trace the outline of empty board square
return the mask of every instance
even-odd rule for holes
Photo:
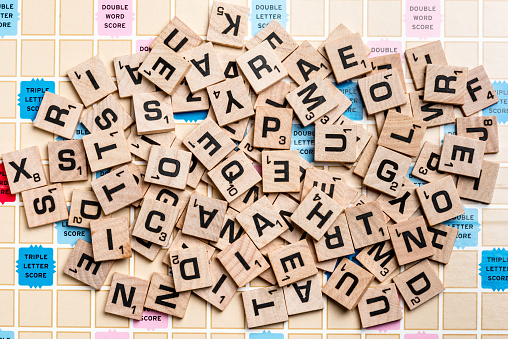
[[[413,157],[417,156],[424,138],[427,127],[427,125],[423,120],[402,114],[393,111],[389,111],[378,140],[378,145],[394,150],[406,155]]]
[[[134,95],[132,99],[136,121],[137,134],[139,135],[154,134],[174,131],[175,127],[173,112],[171,104],[171,101],[161,100],[151,93],[140,93]]]
[[[225,76],[224,76],[217,52],[214,49],[212,43],[208,42],[181,53],[184,58],[193,65],[185,77],[191,92],[194,93],[218,82],[225,80]]]
[[[464,210],[458,193],[451,175],[419,187],[417,189],[417,194],[420,200],[423,211],[430,226],[438,224],[458,216],[464,214]]]
[[[282,149],[289,149],[291,144],[291,138],[293,114],[293,110],[288,108],[282,108],[266,106],[260,106],[256,108],[255,119],[253,129],[253,146],[257,148]]]
[[[21,194],[23,200],[27,221],[30,228],[36,227],[68,219],[68,210],[66,204],[62,185],[58,183],[25,191],[24,190]]]
[[[389,278],[399,267],[395,252],[392,245],[391,241],[380,242],[364,248],[357,254],[356,259],[370,272],[374,275],[379,282],[382,282]]]
[[[117,87],[111,78],[105,65],[101,57],[98,55],[74,67],[67,71],[67,74],[83,103],[87,107],[117,90]]]
[[[437,273],[431,265],[429,260],[424,260],[416,265],[415,265],[396,276],[393,279],[409,310],[416,308],[440,293],[445,289]]]
[[[141,320],[144,305],[149,286],[149,281],[119,273],[118,272],[113,274],[113,279],[111,285],[106,304],[105,312],[137,320]]]
[[[315,128],[315,142],[314,157],[315,161],[324,162],[355,162],[357,155],[357,129],[355,125],[331,125],[317,124]]]
[[[203,43],[203,40],[188,26],[178,17],[176,15],[166,26],[159,34],[150,45],[150,48],[154,48],[158,43],[162,43],[177,53],[184,52],[200,45]]]
[[[297,225],[305,231],[317,241],[319,241],[335,221],[343,210],[343,206],[338,203],[324,192],[318,187],[314,187],[308,194],[291,216],[291,220]]]
[[[113,60],[119,95],[122,98],[128,97],[138,93],[145,93],[154,92],[156,89],[155,85],[139,73],[139,69],[150,52],[141,52],[137,53],[116,57]]]
[[[178,217],[179,215],[179,209],[161,201],[150,199],[144,199],[140,210],[133,228],[132,235],[139,238],[158,245],[167,246]]]
[[[433,127],[452,123],[455,121],[455,117],[454,106],[452,105],[430,102],[425,102],[423,90],[422,90],[409,93],[410,102],[412,111],[415,118],[421,119],[426,122],[428,127]]]
[[[378,201],[373,201],[362,204],[358,204],[345,210],[346,215],[355,249],[362,248],[389,239],[389,237],[384,214]]]
[[[101,262],[95,261],[93,254],[93,248],[91,244],[81,239],[79,239],[73,249],[64,268],[64,273],[88,285],[97,290],[99,290],[103,285],[105,280],[108,275],[110,270],[113,265],[114,261],[105,261]]]
[[[363,42],[359,33],[355,33],[332,41],[325,44],[325,49],[329,60],[337,83],[340,83],[353,78],[363,75],[372,71],[372,67],[367,55]]]
[[[207,91],[219,126],[223,126],[231,123],[254,115],[254,111],[251,102],[248,91],[243,84],[243,81],[241,77],[227,80],[211,86],[207,87]]]
[[[144,306],[147,308],[166,314],[180,318],[184,318],[191,295],[191,291],[181,292],[176,291],[173,277],[155,272],[151,276],[150,284]]]
[[[477,178],[480,176],[486,142],[481,140],[477,140],[466,137],[456,136],[458,135],[445,134],[438,168],[441,171],[454,174]]]
[[[265,41],[241,55],[236,59],[238,66],[253,89],[256,95],[282,79],[288,75],[286,70],[270,45],[269,41]]]
[[[309,277],[283,287],[284,294],[288,315],[293,315],[320,310],[324,308],[324,303],[321,288],[321,280],[319,274]]]
[[[437,65],[429,64],[426,69],[424,96],[425,101],[435,102],[447,104],[462,105],[465,103],[466,87],[468,68],[464,67],[444,65]]]
[[[367,290],[360,301],[358,305],[362,326],[364,328],[383,324],[402,319],[403,315],[396,287],[394,283],[383,285],[367,289]]]
[[[157,146],[152,146],[145,176],[145,181],[156,184],[181,189],[185,189],[190,168],[192,153],[185,151],[175,150],[167,147]]]
[[[432,256],[434,253],[434,249],[432,245],[432,234],[427,231],[427,227],[423,216],[419,216],[393,225],[389,225],[388,227],[393,247],[395,251],[399,265],[404,265]]]
[[[58,95],[46,91],[38,110],[37,115],[34,121],[34,126],[41,129],[61,136],[67,139],[72,139],[76,129],[83,109],[83,105]]]
[[[92,172],[99,171],[105,169],[131,161],[131,155],[122,129],[112,129],[110,130],[101,131],[86,135],[82,138],[88,161]]]
[[[324,57],[306,40],[283,61],[283,65],[289,75],[298,85],[302,85],[304,83],[315,77],[319,77],[322,79],[326,78],[331,72],[331,66],[326,58]]]
[[[227,202],[222,200],[206,197],[196,192],[192,194],[190,199],[182,230],[183,234],[191,235],[198,238],[206,240],[215,241],[219,241],[219,234],[225,217],[227,206]]]
[[[292,150],[270,151],[262,150],[262,166],[263,190],[265,193],[282,192],[296,192],[300,190],[300,184],[299,180],[300,174],[299,166],[300,162],[299,150]]]
[[[240,238],[227,247],[217,255],[218,259],[236,283],[238,287],[242,287],[251,281],[269,268],[270,266],[264,257],[251,240],[247,234],[243,234]]]
[[[202,288],[211,286],[212,282],[206,249],[203,247],[197,247],[193,248],[190,248],[178,250],[170,250],[170,258],[172,266],[172,270],[176,291],[179,292]]]
[[[88,180],[88,175],[87,164],[84,146],[82,140],[62,140],[48,143],[49,168],[50,174],[50,182],[67,182]]]
[[[138,71],[150,81],[169,95],[172,95],[176,88],[181,82],[191,67],[191,64],[171,49],[167,47],[162,43],[158,43],[153,47],[151,52],[146,58]]]
[[[398,73],[397,69],[391,69],[372,75],[366,77],[359,80],[358,84],[368,115],[377,113],[406,104],[407,98],[404,92]]]
[[[242,48],[244,44],[244,40],[247,35],[248,31],[249,8],[244,6],[236,5],[228,3],[215,1],[211,11],[207,35],[207,40],[218,44],[238,48]]]
[[[288,316],[282,288],[274,286],[249,290],[242,293],[242,296],[247,323],[247,328],[253,328],[283,322],[288,320]]]
[[[228,203],[229,203],[238,198],[252,187],[262,180],[262,179],[258,172],[249,159],[240,151],[239,151],[218,165],[212,170],[208,172],[209,177]]]
[[[116,130],[114,129],[124,130],[134,123],[134,120],[120,102],[112,95],[108,95],[102,100],[91,110],[82,117],[80,121],[90,133],[93,133],[108,130]]]
[[[381,146],[378,146],[363,182],[366,186],[392,196],[396,197],[400,191],[404,180],[411,164],[411,158]]]
[[[282,61],[294,51],[298,46],[298,44],[293,38],[279,22],[276,18],[269,23],[247,42],[244,46],[248,49],[252,49],[261,43],[266,40],[268,41],[278,57]]]
[[[468,70],[468,74],[466,86],[467,92],[465,96],[465,103],[460,108],[465,116],[469,116],[486,108],[498,102],[499,99],[493,86],[482,64],[476,67]]]
[[[126,165],[114,170],[109,173],[97,179],[92,181],[92,188],[106,215],[108,215],[139,200],[143,197],[142,193],[138,186],[127,165]]]
[[[405,55],[406,59],[416,90],[422,89],[425,85],[425,72],[428,64],[444,65],[448,65],[441,41],[438,40],[406,50]]]
[[[479,116],[461,117],[457,117],[456,122],[456,131],[458,136],[471,138],[484,141],[486,142],[485,149],[485,154],[495,153],[499,153],[499,148],[498,123],[497,116],[493,115],[491,116]]]
[[[2,154],[2,158],[5,168],[5,173],[7,177],[11,194],[15,194],[27,190],[36,188],[47,185],[46,177],[43,169],[42,162],[38,146],[33,146],[27,148]]]
[[[457,183],[457,190],[460,197],[471,200],[487,204],[490,204],[492,201],[496,185],[500,164],[500,163],[483,160],[482,167],[479,178],[474,178],[459,176]]]
[[[105,215],[97,198],[93,191],[81,190],[73,190],[72,194],[71,205],[69,212],[69,218],[68,222],[69,226],[89,228],[90,221],[105,218]]]
[[[346,308],[346,309],[351,310],[356,307],[361,298],[374,278],[372,274],[346,258],[343,258],[339,263],[326,283],[323,287],[322,292],[332,299]]]
[[[183,140],[184,144],[208,170],[212,169],[232,151],[234,150],[236,146],[234,142],[229,139],[215,122],[211,119],[207,118],[202,122]]]
[[[440,160],[441,152],[441,146],[434,144],[429,141],[426,141],[421,149],[411,174],[415,177],[428,182],[432,182],[445,177],[450,174],[443,172],[438,169]]]
[[[103,261],[116,260],[124,258],[128,258],[132,256],[130,241],[129,224],[127,218],[120,217],[118,218],[114,218],[90,221],[90,225],[94,258],[97,261]]]

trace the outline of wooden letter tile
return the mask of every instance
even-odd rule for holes
[[[210,109],[210,104],[207,91],[203,89],[192,94],[185,78],[177,88],[171,97],[171,102],[174,113],[186,112],[206,110]]]
[[[158,245],[167,246],[179,213],[178,209],[164,202],[151,199],[144,199],[131,235]]]
[[[397,197],[402,187],[402,185],[411,164],[411,158],[381,146],[378,146],[363,182],[366,186],[394,197]]]
[[[9,184],[9,189],[11,194],[19,193],[23,191],[40,187],[48,184],[43,168],[40,154],[38,146],[33,146],[31,147],[2,154],[3,163],[5,167],[5,171]]]
[[[236,59],[238,66],[241,70],[256,94],[261,92],[282,79],[288,75],[286,70],[272,48],[269,41],[264,41],[240,56]]]
[[[219,58],[210,41],[180,54],[193,65],[185,77],[191,92],[194,93],[218,82],[225,80],[225,77],[222,71],[222,67],[220,63]]]
[[[49,168],[50,174],[50,182],[66,182],[87,180],[88,174],[85,151],[82,140],[66,140],[64,141],[56,141],[48,143]]]
[[[482,64],[470,70],[469,69],[466,86],[467,92],[465,96],[465,104],[460,107],[465,116],[469,116],[494,104],[499,101],[495,90]]]
[[[466,176],[476,178],[480,176],[486,143],[485,141],[472,139],[467,137],[463,137],[449,134],[445,134],[438,169],[444,172]]]
[[[305,239],[301,241],[285,246],[273,251],[269,252],[268,256],[277,280],[279,286],[285,286],[296,282],[314,275],[318,273],[310,250]]]
[[[468,68],[464,67],[444,65],[435,65],[429,64],[426,69],[424,96],[425,101],[435,102],[447,104],[460,105],[464,105],[465,101],[467,77],[468,77]]]
[[[138,71],[144,61],[150,52],[138,52],[140,53],[130,54],[113,58],[113,60],[119,95],[122,98],[130,97],[138,93],[145,93],[154,92],[156,89],[155,85],[142,76],[142,74]]]
[[[405,94],[407,91],[404,74],[404,70],[402,65],[401,54],[399,53],[394,53],[392,54],[382,55],[374,57],[369,59],[372,69],[371,75],[377,74],[382,72],[386,70],[396,69],[403,89]]]
[[[113,276],[110,290],[106,304],[105,312],[141,321],[143,309],[149,286],[149,281],[142,279],[126,275],[116,272]]]
[[[407,99],[399,77],[397,69],[391,69],[360,79],[358,83],[364,104],[368,114],[372,114],[377,113],[406,104],[407,103]]]
[[[242,297],[245,311],[248,329],[272,324],[280,323],[288,320],[288,316],[282,288],[275,286],[260,288],[246,291],[242,293]]]
[[[337,84],[359,76],[368,73],[372,70],[371,64],[368,58],[363,42],[359,33],[355,33],[325,44],[325,49],[332,68]]]
[[[225,309],[237,291],[237,286],[235,282],[219,261],[219,260],[215,258],[210,262],[210,270],[213,284],[209,287],[195,290],[193,292],[212,305],[222,311]]]
[[[402,188],[399,193],[395,198],[382,193],[376,200],[380,202],[383,212],[396,222],[401,222],[409,219],[416,211],[420,207],[420,203],[416,193],[416,185],[409,179],[405,176],[402,186]]]
[[[114,218],[99,220],[94,220],[90,222],[93,250],[95,261],[101,261],[114,260],[131,257],[132,255],[130,244],[130,239],[129,226],[127,218],[120,217],[118,218]]]
[[[429,300],[440,293],[445,289],[437,273],[431,265],[429,260],[424,260],[401,273],[393,279],[399,291],[410,310],[412,310]]]
[[[331,72],[331,67],[327,59],[320,54],[306,39],[295,51],[284,60],[283,65],[292,79],[299,85],[301,85],[315,77],[319,77],[322,79],[326,78]]]
[[[464,214],[464,210],[458,193],[451,175],[419,187],[417,189],[417,194],[420,200],[423,211],[430,226],[438,224],[458,216]]]
[[[387,116],[383,128],[379,137],[378,144],[379,145],[413,157],[417,156],[424,138],[427,127],[426,123],[422,120],[401,114],[396,112],[390,111]]]
[[[212,8],[210,18],[207,34],[207,40],[218,44],[232,47],[241,48],[244,46],[244,40],[248,32],[249,9],[248,7],[215,1]]]
[[[176,88],[181,82],[191,67],[191,64],[182,57],[162,43],[158,43],[153,47],[151,52],[146,58],[140,68],[139,72],[158,87],[169,95],[172,95]]]
[[[182,233],[203,239],[213,241],[218,241],[222,225],[225,217],[227,206],[227,202],[225,201],[207,197],[195,192],[191,196],[182,230]]]
[[[276,18],[268,24],[245,44],[246,49],[252,49],[261,43],[266,40],[268,41],[278,57],[282,61],[294,51],[298,46],[298,44],[293,38],[279,22]]]
[[[91,133],[108,130],[125,130],[135,121],[127,111],[113,95],[109,95],[102,100],[89,112],[81,118],[81,122],[87,129]]]
[[[89,59],[67,71],[67,74],[77,92],[85,106],[87,107],[117,90],[117,87],[111,78],[105,65],[101,57],[97,55],[93,58]]]
[[[447,264],[449,262],[454,246],[455,241],[459,230],[457,228],[449,226],[443,224],[439,224],[432,227],[428,227],[428,231],[432,234],[432,245],[434,249],[434,253],[429,259],[443,264]]]
[[[492,201],[499,171],[500,163],[484,160],[482,163],[482,167],[479,178],[474,178],[459,176],[457,184],[457,190],[460,197],[471,200],[487,204],[490,204]]]
[[[315,131],[315,149],[314,160],[317,162],[355,162],[357,155],[357,149],[356,145],[357,141],[357,130],[356,125],[332,125],[316,124]]]
[[[454,109],[453,105],[443,104],[431,102],[424,102],[424,97],[423,90],[412,92],[409,95],[411,106],[412,111],[415,118],[420,119],[426,122],[428,127],[438,126],[453,123],[455,120],[455,116]]]
[[[176,291],[173,277],[167,275],[154,272],[151,278],[150,285],[145,302],[144,307],[163,313],[179,318],[184,318],[186,311],[191,295],[191,291],[181,292]]]
[[[383,282],[400,267],[397,261],[395,252],[392,245],[391,241],[384,241],[364,248],[357,254],[356,259],[370,272],[374,275],[379,282]]]
[[[331,32],[330,33],[326,40],[318,47],[318,51],[324,56],[327,57],[327,54],[325,49],[325,45],[331,42],[348,36],[354,33],[354,32],[350,30],[347,26],[342,23],[341,23]],[[363,43],[366,55],[370,54],[371,50],[370,47]]]
[[[444,65],[448,65],[441,41],[436,41],[412,48],[405,51],[406,60],[416,89],[422,89],[425,85],[425,75],[427,64]]]
[[[427,229],[423,216],[419,216],[387,227],[389,231],[393,247],[395,251],[399,265],[405,265],[431,256],[435,253],[432,244],[432,235]]]
[[[255,121],[253,129],[253,135],[254,147],[260,148],[281,149],[290,149],[291,141],[292,124],[293,116],[293,110],[286,108],[279,108],[267,106],[259,106],[256,110],[255,117]]]
[[[61,136],[67,139],[72,139],[79,121],[83,109],[83,105],[57,95],[50,92],[45,92],[43,99],[39,107],[36,118],[33,122],[34,126],[38,128]]]
[[[203,40],[189,27],[181,20],[175,16],[165,28],[161,32],[150,45],[150,48],[153,49],[158,43],[162,42],[166,46],[176,52],[183,52],[191,49],[203,43]]]
[[[385,220],[384,214],[378,201],[374,201],[348,208],[345,211],[355,249],[358,249],[389,239],[389,236]]]
[[[153,134],[174,131],[175,127],[173,113],[171,103],[167,103],[158,99],[157,97],[150,93],[142,93],[133,95],[133,104],[136,121],[136,126],[138,135]]]
[[[262,179],[250,160],[241,152],[236,152],[236,153],[221,163],[212,170],[208,172],[209,177],[226,200],[229,203],[239,197],[256,184],[262,180]]]
[[[300,175],[299,166],[299,150],[267,151],[262,151],[262,158],[263,190],[265,193],[282,192],[296,192],[300,190],[300,184],[299,179]]]
[[[459,117],[456,120],[457,136],[472,138],[486,142],[485,149],[485,154],[498,153],[499,149],[498,123],[497,116],[493,115],[494,116],[481,116]]]
[[[211,86],[207,87],[208,94],[219,126],[223,126],[231,123],[254,115],[254,112],[249,94],[243,83],[241,76],[236,78],[227,80]]]
[[[238,287],[242,287],[258,276],[270,267],[270,266],[264,257],[251,240],[247,234],[244,234],[238,239],[217,255],[218,259],[236,283]]]
[[[170,250],[170,257],[176,292],[180,292],[212,286],[212,282],[208,260],[206,250],[204,247],[197,247],[193,248],[190,248],[178,250]]]
[[[218,240],[214,242],[209,243],[214,246],[220,250],[224,250],[228,246],[240,238],[244,231],[236,219],[239,212],[230,207],[226,211],[226,213],[222,225],[220,229],[219,236]]]
[[[438,170],[441,154],[441,147],[428,141],[426,141],[423,146],[417,159],[415,165],[411,174],[415,177],[428,182],[432,182],[448,176],[449,174]]]
[[[127,165],[126,165],[114,170],[109,173],[97,179],[92,181],[92,188],[106,215],[108,215],[139,200],[143,197],[141,191],[138,186]]]
[[[319,241],[314,241],[314,245],[318,261],[324,261],[349,255],[355,252],[349,228],[345,214],[342,212],[329,229]]]
[[[339,90],[327,79],[322,79],[317,77],[310,80],[294,90],[287,94],[286,98],[297,116],[304,126],[306,126],[315,121],[325,114],[329,112],[343,102],[341,97],[345,95]]]
[[[96,196],[93,191],[77,190],[73,190],[72,194],[71,207],[69,213],[69,218],[68,222],[69,226],[72,226],[88,228],[90,227],[90,221],[97,220],[106,218],[106,217]]]
[[[147,259],[153,262],[158,255],[161,249],[161,245],[157,245],[137,237],[132,236],[133,227],[130,228],[131,237],[130,242],[131,240],[131,249]]]
[[[114,261],[95,262],[93,255],[93,249],[91,244],[79,238],[71,253],[63,271],[67,275],[78,280],[87,285],[97,290],[100,290],[110,270],[113,265]]]
[[[324,308],[323,298],[321,288],[321,280],[318,274],[283,287],[284,294],[288,315],[294,315],[309,312],[320,310]]]
[[[345,257],[339,263],[324,286],[322,290],[323,293],[349,310],[355,308],[370,284],[374,279],[373,275]]]
[[[367,289],[367,290],[358,304],[359,311],[362,325],[363,328],[379,325],[398,320],[403,319],[402,309],[395,284],[391,283],[391,284],[382,285]]]
[[[190,167],[192,154],[190,152],[175,150],[170,148],[159,146],[152,146],[146,172],[145,181],[156,184],[181,189],[185,189]]]
[[[98,171],[129,162],[130,162],[132,158],[127,144],[123,130],[119,129],[111,129],[83,136],[82,138],[88,161],[92,172]]]
[[[229,139],[215,122],[211,119],[207,118],[197,127],[183,140],[184,144],[197,158],[206,168],[207,170],[211,170],[213,168],[226,157],[229,153],[235,149],[236,145]]]
[[[344,182],[342,177],[338,174],[325,170],[321,170],[311,167],[306,169],[305,174],[301,195],[301,201],[306,198],[309,192],[315,187],[319,188],[341,206],[348,206],[354,199],[357,196],[358,192]]]
[[[168,266],[172,266],[170,258],[171,252],[176,250],[194,248],[199,247],[203,247],[206,252],[207,259],[210,260],[215,251],[215,248],[202,241],[197,238],[183,234],[181,231],[178,231],[171,244],[165,256],[162,261]]]
[[[288,104],[286,99],[286,95],[298,87],[293,83],[289,83],[282,81],[280,81],[267,89],[258,94],[254,107],[255,108],[268,106],[278,108],[288,108]]]
[[[27,219],[28,227],[32,228],[68,219],[68,211],[65,200],[63,189],[61,184],[53,184],[46,186],[25,191],[24,190],[21,194]]]
[[[147,161],[148,160],[152,145],[160,146],[165,147],[170,147],[174,141],[176,136],[173,132],[167,132],[148,135],[138,135],[136,126],[132,130],[132,131],[127,140],[128,146],[131,153],[140,158]]]
[[[317,241],[319,241],[332,225],[343,210],[343,207],[319,188],[315,186],[307,195],[300,205],[291,216],[291,220],[305,231]]]

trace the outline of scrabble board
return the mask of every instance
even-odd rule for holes
[[[358,310],[348,311],[329,299],[322,310],[292,316],[282,325],[247,330],[240,292],[236,294],[223,313],[192,293],[185,317],[179,319],[146,309],[140,322],[104,313],[113,273],[117,272],[149,280],[153,272],[168,274],[168,267],[161,262],[167,250],[161,250],[152,263],[135,252],[132,257],[115,262],[101,290],[96,291],[63,274],[63,268],[78,238],[90,242],[90,229],[71,227],[65,221],[32,229],[28,228],[21,196],[8,194],[4,165],[0,163],[0,339],[110,339],[304,339],[474,339],[497,339],[508,338],[508,237],[506,222],[508,214],[508,64],[505,59],[508,54],[508,0],[222,0],[250,8],[248,39],[273,19],[277,19],[300,44],[307,39],[316,49],[339,23],[345,23],[353,32],[358,32],[371,50],[370,57],[398,53],[430,41],[441,40],[450,65],[473,67],[483,64],[500,100],[480,114],[498,116],[500,152],[488,158],[501,164],[492,204],[487,205],[464,202],[465,214],[444,223],[458,229],[458,236],[448,266],[432,264],[446,288],[445,292],[413,311],[401,305],[404,316],[402,320],[362,330]],[[202,37],[206,35],[212,0],[0,0],[0,154],[39,145],[45,171],[49,168],[46,143],[60,139],[52,134],[33,127],[33,121],[45,90],[75,100],[80,100],[66,74],[68,69],[98,54],[105,62],[110,74],[114,77],[113,58],[148,50],[150,44],[175,14]],[[344,115],[376,134],[374,117],[366,115],[356,81],[348,81],[337,86],[353,103]],[[314,124],[305,127],[293,121],[291,147],[310,163],[314,160]],[[181,140],[207,115],[207,111],[175,114],[176,133]],[[439,145],[446,134],[456,134],[455,125],[445,125],[427,131],[423,140]],[[358,191],[362,190],[360,178],[345,167],[331,165],[323,167],[343,175]],[[63,183],[64,196],[70,207],[71,190],[90,185],[92,178],[88,173],[88,181]],[[132,208],[113,213],[113,217],[126,217],[131,225],[136,218]],[[402,63],[408,92],[415,90],[404,57]],[[213,198],[218,194],[201,181],[196,190]],[[243,291],[267,285],[262,279],[256,278]],[[120,99],[114,94],[127,111],[131,114],[131,99]],[[85,127],[79,125],[74,138],[80,139],[86,134]],[[374,200],[378,195],[364,188],[362,192]],[[422,185],[423,181],[408,175],[415,185]],[[93,173],[94,179],[104,175],[106,170]],[[321,280],[325,282],[329,275],[320,273]]]

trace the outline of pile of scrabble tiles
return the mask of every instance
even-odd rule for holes
[[[68,219],[68,225],[91,228],[92,244],[78,240],[63,272],[95,289],[101,288],[115,260],[131,257],[133,250],[153,261],[162,247],[168,251],[163,260],[171,274],[154,273],[150,281],[114,272],[105,312],[140,320],[143,307],[183,318],[192,292],[223,311],[237,291],[259,276],[272,286],[241,290],[248,328],[287,321],[289,315],[323,309],[323,293],[347,309],[358,307],[363,328],[402,319],[398,292],[411,311],[445,290],[431,262],[448,263],[458,230],[442,223],[464,213],[461,198],[490,204],[500,164],[483,159],[486,154],[499,152],[497,117],[474,114],[499,101],[482,65],[472,69],[448,64],[440,41],[431,42],[404,52],[416,91],[407,93],[400,54],[368,58],[369,50],[359,35],[340,24],[317,50],[307,40],[299,45],[277,21],[273,21],[245,44],[249,8],[218,2],[213,3],[206,43],[178,18],[174,18],[151,44],[151,51],[114,58],[116,84],[98,55],[67,71],[82,103],[46,92],[33,125],[69,140],[49,142],[49,179],[44,173],[38,146],[2,154],[11,191],[21,194],[29,227],[36,227]],[[293,114],[303,126],[315,125],[315,162],[326,164],[340,164],[362,179],[364,186],[380,194],[375,201],[359,193],[339,174],[313,166],[290,149]],[[336,84],[356,78],[367,113],[375,117],[377,136],[342,115],[352,103],[328,78],[333,74]],[[181,141],[175,135],[174,112],[209,109],[209,115]],[[91,182],[91,190],[74,190],[68,212],[61,182],[86,181],[89,173],[112,169]],[[442,146],[423,141],[427,129],[456,122],[457,135],[446,134]],[[131,226],[126,218],[111,218],[112,212],[135,207],[137,218]],[[133,118],[111,94],[118,90],[120,98],[132,97]],[[195,192],[200,181],[215,187],[217,199]],[[91,132],[80,140],[71,140],[79,121]],[[220,52],[213,44],[239,48],[238,57]],[[428,183],[418,187],[406,177],[414,162],[413,176]],[[322,271],[332,274],[322,287]],[[93,108],[82,117],[84,106]],[[346,257],[356,253],[356,263]]]

